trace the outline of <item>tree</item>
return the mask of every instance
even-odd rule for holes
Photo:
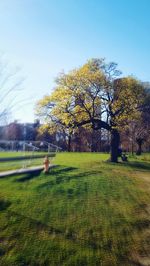
[[[67,125],[66,127],[62,124],[55,122],[51,121],[50,123],[42,124],[39,129],[38,132],[38,137],[40,137],[41,135],[42,138],[46,136],[48,142],[48,138],[52,140],[50,141],[56,142],[56,139],[58,139],[57,143],[58,142],[64,143],[63,144],[64,149],[68,151],[69,152],[71,151],[71,147],[72,137],[75,130],[76,129],[70,128]],[[55,135],[55,139],[54,137]],[[58,143],[57,144],[58,146]]]
[[[141,119],[139,120],[138,121],[136,129],[136,142],[138,146],[137,153],[137,155],[141,155],[142,151],[142,146],[147,139],[149,138],[150,132],[150,91],[149,87],[147,90],[147,86],[145,83],[145,95],[143,105],[141,108]]]
[[[137,120],[139,121],[130,121],[126,130],[121,130],[121,137],[123,144],[124,150],[129,150],[132,154],[133,155],[135,151],[137,155],[141,155],[142,151],[142,147],[147,138],[148,134],[149,131],[147,126],[141,118],[141,117]]]
[[[61,125],[72,132],[76,128],[89,124],[94,130],[98,130],[102,128],[110,131],[111,137],[111,162],[117,162],[118,158],[118,151],[120,140],[119,129],[126,125],[127,120],[138,117],[140,111],[138,107],[142,104],[143,94],[143,88],[139,81],[132,77],[118,78],[121,72],[117,70],[117,63],[106,63],[104,59],[92,59],[79,68],[69,72],[68,74],[60,73],[56,81],[56,86],[54,90],[51,94],[44,97],[37,104],[37,112],[40,117],[43,117],[46,122],[50,124],[53,123],[57,125]]]
[[[20,93],[21,89],[21,85],[23,81],[23,78],[19,77],[18,78],[19,68],[17,67],[12,67],[6,62],[5,61],[3,57],[1,55],[0,60],[0,124],[6,124],[6,122],[11,113],[12,110],[17,107],[18,109],[20,102],[22,105],[22,103],[19,99],[17,103],[17,98]]]
[[[13,140],[13,141],[17,140],[21,140],[23,139],[22,128],[20,124],[16,121],[15,121],[11,123],[5,127],[5,134],[4,139],[7,140]]]

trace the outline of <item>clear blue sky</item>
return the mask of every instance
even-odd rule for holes
[[[22,68],[21,72],[26,78],[23,85],[24,89],[20,97],[30,99],[30,103],[23,105],[22,109],[16,110],[13,115],[17,118],[23,121],[33,121],[33,110],[36,101],[46,94],[49,93],[54,86],[54,79],[60,71],[64,69],[66,71],[81,65],[88,59],[95,57],[105,57],[107,61],[113,61],[117,62],[124,75],[134,74],[135,76],[144,81],[150,81],[150,73],[149,69],[150,59],[150,0],[0,0],[0,51],[5,53],[7,59],[11,64],[18,65]]]

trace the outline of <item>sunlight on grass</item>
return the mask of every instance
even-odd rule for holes
[[[149,245],[147,231],[150,224],[148,212],[149,195],[148,184],[143,177],[143,173],[150,178],[150,174],[148,169],[149,163],[143,159],[138,160],[135,158],[128,163],[120,163],[116,165],[112,163],[105,162],[108,158],[108,154],[84,153],[61,153],[56,156],[55,162],[58,166],[50,171],[48,175],[43,174],[39,175],[23,175],[4,178],[0,180],[1,191],[0,198],[0,253],[2,265],[92,265],[136,265],[137,260],[136,254],[147,256],[149,253]]]

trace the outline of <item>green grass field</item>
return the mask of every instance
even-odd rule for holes
[[[13,152],[8,151],[7,153],[7,151],[1,152],[0,150],[0,158],[3,157],[5,158],[10,157],[27,156],[26,155],[28,156],[29,155],[33,156],[32,155],[47,154],[47,152],[37,152],[35,151],[36,152],[30,151],[25,151],[27,152],[21,151],[17,151],[19,152],[13,151],[15,152],[11,151]]]
[[[150,210],[150,155],[145,155],[138,157],[130,157],[128,163],[120,163],[116,164],[105,162],[108,158],[108,154],[88,153],[59,153],[56,157],[54,162],[59,166],[51,170],[49,174],[12,176],[0,179],[0,265],[5,266],[40,265],[61,266],[100,266],[115,266],[140,265],[146,266],[150,265],[150,218],[149,214]]]
[[[17,157],[27,156],[31,156],[31,158],[26,160],[19,160],[7,162],[0,162],[0,172],[1,172],[9,170],[24,168],[32,166],[42,165],[43,164],[43,160],[42,158],[36,159],[32,159],[33,155],[47,155],[47,153],[45,152],[35,152],[33,153],[32,151],[26,152],[21,151],[17,152],[0,152],[0,158]]]

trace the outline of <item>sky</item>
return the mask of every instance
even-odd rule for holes
[[[118,67],[123,73],[123,75],[133,75],[143,81],[150,81],[150,73],[149,69],[150,57],[150,36],[149,32],[150,28],[150,0],[0,0],[0,62],[7,62],[7,66],[12,70],[17,68],[16,75],[16,79],[22,80],[14,91],[7,96],[6,103],[13,102],[14,104],[11,119],[16,119],[22,122],[33,122],[35,118],[34,111],[36,102],[46,94],[50,94],[55,85],[55,79],[62,70],[66,72],[83,64],[90,58],[106,58],[107,62],[113,61],[118,63]],[[0,88],[2,91],[6,88]],[[9,87],[11,85],[9,80]]]

